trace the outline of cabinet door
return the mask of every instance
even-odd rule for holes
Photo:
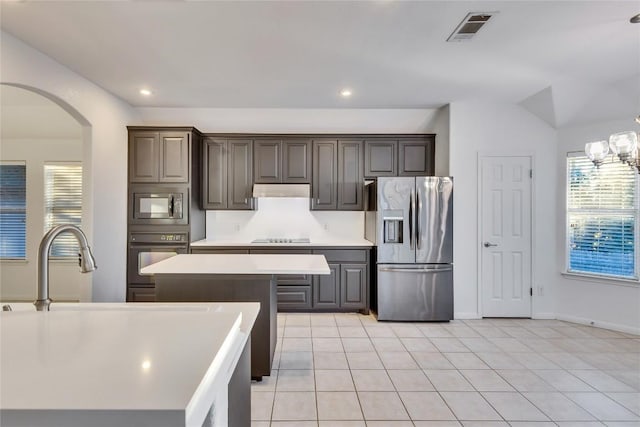
[[[373,140],[371,141],[365,141],[364,148],[365,152],[364,169],[364,176],[370,178],[384,176],[397,176],[397,155],[398,145],[396,140]]]
[[[338,308],[340,303],[340,264],[328,264],[330,271],[330,275],[320,275],[314,276],[313,285],[313,307],[316,308],[327,309]]]
[[[366,307],[366,264],[341,264],[340,269],[340,307],[345,308],[355,308],[362,309]]]
[[[312,209],[319,210],[335,210],[337,207],[337,141],[333,140],[320,140],[313,142],[313,181],[312,190],[313,194],[312,203]]]
[[[227,141],[210,138],[205,138],[203,142],[202,195],[202,209],[225,209],[227,206]]]
[[[338,210],[352,210],[354,211],[363,209],[363,187],[364,183],[363,172],[362,149],[363,145],[362,141],[357,141],[341,140],[338,144],[338,195],[337,206]]]
[[[281,163],[282,151],[282,141],[276,140],[254,140],[254,171],[255,183],[280,183],[282,176]]]
[[[403,140],[399,141],[399,176],[434,176],[434,157],[435,143],[434,138],[425,139]]]
[[[283,142],[282,169],[282,183],[311,183],[311,140],[290,140]]]
[[[129,181],[133,183],[142,182],[158,182],[159,176],[160,153],[159,140],[159,132],[134,132],[129,134]]]
[[[176,182],[185,183],[189,182],[189,167],[190,161],[189,138],[190,134],[187,132],[160,132],[160,161],[159,182]]]
[[[247,210],[252,209],[252,190],[253,178],[252,174],[253,168],[252,156],[253,152],[251,140],[229,140],[228,145],[228,165],[229,175],[227,208],[234,210]]]

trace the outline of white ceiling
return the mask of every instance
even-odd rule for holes
[[[468,98],[483,98],[520,103],[554,125],[565,124],[584,112],[599,94],[608,93],[602,98],[624,104],[624,114],[637,115],[640,108],[640,24],[629,24],[630,17],[640,12],[639,1],[405,1],[380,0],[348,2],[320,1],[163,1],[94,1],[1,2],[1,28],[45,53],[134,106],[159,107],[284,108],[429,108]],[[446,39],[468,12],[499,11],[471,42],[447,43]],[[339,98],[338,91],[348,85],[355,94],[349,99]],[[146,99],[137,92],[145,85],[155,92]],[[548,97],[538,95],[549,88]]]

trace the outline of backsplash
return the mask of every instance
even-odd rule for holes
[[[258,209],[254,211],[206,211],[206,238],[211,240],[218,239],[236,239],[240,240],[273,237],[297,238],[306,237],[315,240],[327,238],[342,239],[356,239],[364,237],[364,213],[359,211],[309,211],[309,199],[293,198],[259,198],[258,203]]]

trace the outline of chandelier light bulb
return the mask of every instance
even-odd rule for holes
[[[632,131],[626,131],[628,132],[623,132],[612,134],[609,139],[609,144],[612,152],[618,155],[620,161],[624,162],[628,161],[636,150],[638,145],[638,140],[637,133]]]
[[[596,166],[600,166],[603,162],[609,152],[609,145],[607,141],[604,140],[587,143],[585,146],[585,152],[588,157]]]

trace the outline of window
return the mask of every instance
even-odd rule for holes
[[[567,160],[567,239],[568,249],[567,270],[568,272],[628,279],[638,279],[638,252],[639,194],[638,173],[630,169],[628,165],[621,163],[608,163],[596,168],[586,156],[570,156]]]
[[[25,162],[17,163],[4,162],[0,164],[0,259],[25,259],[26,255],[26,167]]]
[[[45,232],[58,224],[66,224],[81,225],[82,209],[82,164],[77,163],[49,163],[44,165],[44,176],[45,180],[44,197],[45,220],[44,224]],[[52,257],[77,257],[78,251],[78,246],[74,237],[68,233],[64,233],[54,240],[50,253]]]

